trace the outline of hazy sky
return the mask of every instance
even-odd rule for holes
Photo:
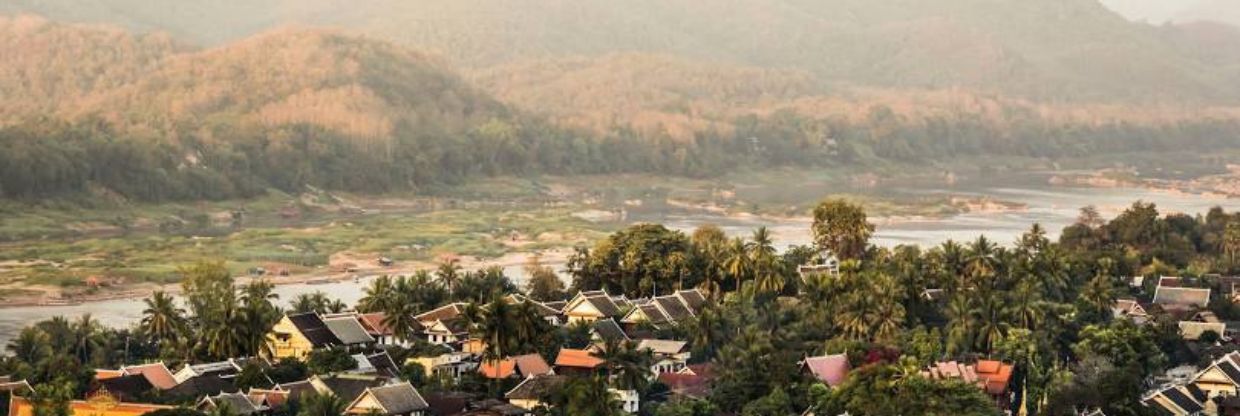
[[[1180,17],[1185,13],[1202,7],[1216,0],[1100,0],[1107,6],[1133,20],[1143,20],[1157,24]],[[1232,0],[1239,4],[1240,0]]]

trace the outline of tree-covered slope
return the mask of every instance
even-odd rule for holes
[[[879,2],[864,0],[636,0],[620,2],[605,0],[378,0],[363,2],[323,0],[251,2],[229,0],[210,3],[186,0],[14,0],[0,10],[41,12],[58,19],[115,22],[140,30],[161,29],[186,39],[208,43],[241,38],[270,27],[288,24],[332,25],[447,55],[460,64],[483,66],[528,59],[621,52],[657,52],[699,59],[809,71],[824,81],[876,87],[968,88],[1047,100],[1233,100],[1239,81],[1191,54],[1183,53],[1155,27],[1127,21],[1094,0],[891,0]]]

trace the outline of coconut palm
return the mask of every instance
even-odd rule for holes
[[[997,293],[993,292],[980,293],[972,313],[976,317],[977,329],[977,341],[985,347],[986,351],[991,351],[996,342],[1002,339],[1010,328],[1008,317],[1010,312],[1002,297]]]
[[[513,306],[497,295],[484,307],[472,302],[465,308],[464,315],[469,324],[471,335],[485,341],[485,346],[481,354],[482,360],[491,362],[494,366],[511,352],[516,337],[514,313]],[[493,390],[497,386],[493,384]]]
[[[72,326],[73,336],[75,341],[73,349],[75,355],[81,363],[88,363],[101,347],[102,342],[101,337],[102,326],[88,313],[81,316]]]
[[[613,380],[619,389],[636,390],[641,391],[648,385],[652,375],[652,366],[654,362],[652,351],[648,349],[639,349],[637,341],[630,340],[620,341],[611,340],[605,343],[600,358],[604,359],[608,374],[608,379]]]
[[[967,293],[960,292],[951,297],[947,306],[946,314],[948,319],[947,338],[947,346],[948,352],[953,354],[968,351],[972,348],[974,330],[976,326],[975,316],[972,312],[974,308],[974,303],[972,299]]]
[[[183,333],[186,328],[185,310],[177,306],[173,297],[162,291],[155,291],[150,298],[144,299],[146,307],[143,311],[143,317],[141,321],[143,330],[161,344],[172,342]]]
[[[460,279],[462,268],[459,264],[459,259],[452,257],[444,257],[440,262],[436,270],[436,276],[441,284],[451,293],[455,292],[456,286]]]
[[[395,299],[395,303],[389,306],[389,309],[384,310],[383,325],[390,328],[395,339],[409,343],[415,339],[420,326],[414,317],[421,312],[420,306],[409,297],[402,296]]]
[[[746,245],[742,238],[735,238],[727,248],[724,266],[727,273],[735,280],[735,290],[740,290],[743,281],[751,273],[752,269],[751,263]]]
[[[390,276],[384,275],[373,280],[367,287],[363,289],[364,296],[359,300],[356,307],[357,311],[363,313],[388,311],[392,309],[399,293],[394,290],[393,284],[393,280]]]
[[[250,283],[243,288],[241,298],[241,306],[238,312],[238,319],[243,322],[243,326],[238,329],[242,339],[242,350],[245,355],[256,355],[265,354],[269,356],[272,351],[268,350],[267,335],[268,330],[281,319],[282,313],[276,305],[279,297],[274,291],[274,285],[266,280],[258,280]]]

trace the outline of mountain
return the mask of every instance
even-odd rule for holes
[[[1094,0],[891,0],[879,2],[868,0],[634,0],[620,2],[608,0],[376,0],[361,2],[334,0],[213,1],[175,0],[11,0],[0,6],[0,12],[35,12],[66,20],[117,23],[138,30],[165,30],[180,38],[211,44],[242,38],[272,27],[289,24],[334,26],[442,54],[459,65],[482,67],[533,59],[605,55],[618,52],[656,53],[716,62],[807,71],[825,83],[884,88],[961,88],[1052,101],[1236,101],[1237,78],[1181,51],[1155,27],[1129,21]]]
[[[1180,11],[1173,16],[1173,20],[1178,22],[1211,21],[1224,23],[1236,26],[1240,26],[1240,4],[1231,0],[1202,0],[1184,10]]]
[[[32,115],[50,115],[71,120],[97,116],[123,129],[142,127],[160,131],[225,122],[271,126],[298,124],[313,125],[354,137],[389,138],[398,123],[425,129],[462,132],[490,119],[506,117],[507,109],[485,94],[467,85],[441,60],[384,42],[342,35],[331,31],[284,29],[257,35],[245,40],[205,50],[180,46],[163,35],[131,35],[113,28],[65,25],[34,17],[0,18],[0,56],[13,58],[0,60],[0,82],[10,94],[0,101],[3,116],[10,121]]]

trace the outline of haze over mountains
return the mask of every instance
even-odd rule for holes
[[[744,163],[757,166],[886,160],[908,162],[982,154],[1048,157],[1085,156],[1102,150],[1209,149],[1233,145],[1233,126],[1240,116],[1240,28],[1212,22],[1159,26],[1131,22],[1094,0],[724,0],[709,3],[696,0],[464,0],[449,2],[422,0],[219,0],[13,0],[0,4],[0,64],[0,126],[19,143],[0,157],[0,195],[36,196],[101,188],[128,196],[150,199],[249,196],[270,185],[289,190],[304,185],[383,191],[484,174],[535,172],[571,173],[636,171],[709,176]],[[120,158],[136,169],[125,176],[109,170]],[[119,192],[136,178],[161,180]],[[29,159],[64,161],[43,166]]]
[[[601,0],[464,0],[449,2],[426,0],[380,0],[361,2],[334,0],[211,1],[115,0],[15,0],[0,6],[0,12],[32,12],[63,20],[112,23],[140,31],[160,30],[189,43],[218,45],[284,25],[332,26],[444,55],[456,65],[478,67],[523,60],[621,52],[651,52],[726,63],[808,71],[824,82],[848,85],[931,88],[959,87],[1047,100],[1189,100],[1234,101],[1240,86],[1234,59],[1221,66],[1181,49],[1164,30],[1128,21],[1094,0],[947,0],[930,2],[915,0],[759,0],[704,2],[693,0],[639,0],[620,2]]]

